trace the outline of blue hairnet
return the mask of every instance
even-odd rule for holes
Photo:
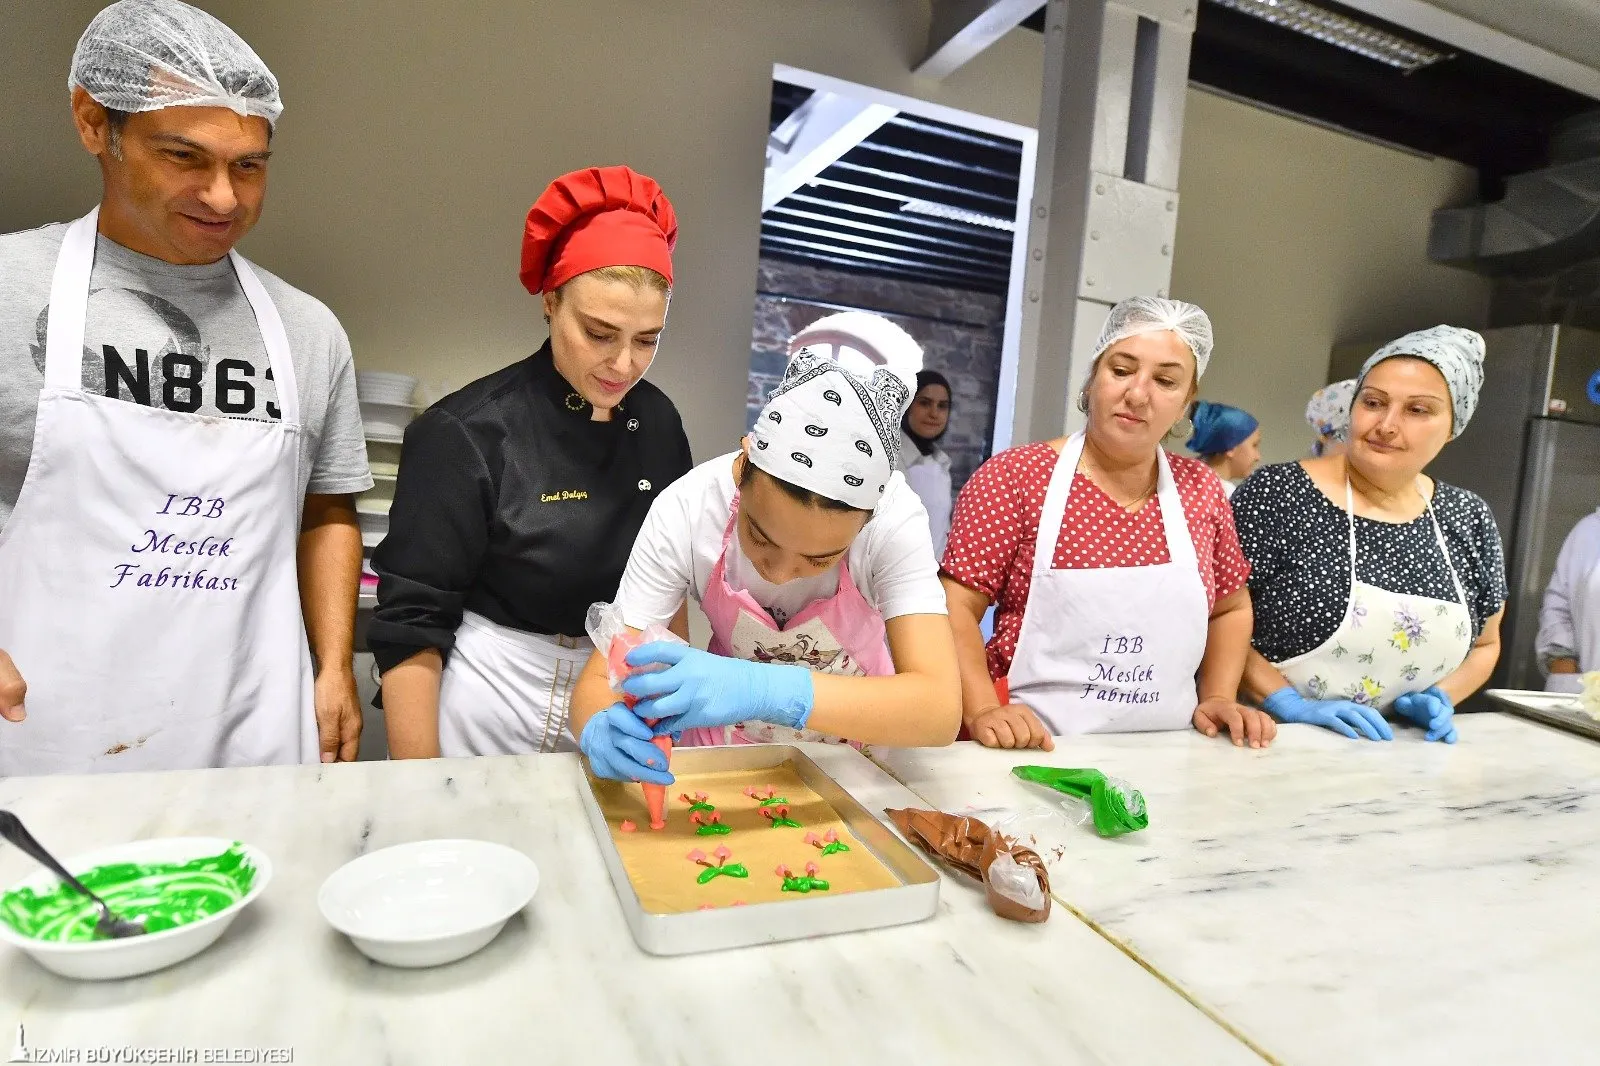
[[[1229,405],[1207,401],[1200,401],[1195,405],[1191,418],[1195,431],[1186,446],[1198,455],[1208,456],[1226,453],[1245,441],[1255,432],[1259,424],[1257,419],[1246,411]]]

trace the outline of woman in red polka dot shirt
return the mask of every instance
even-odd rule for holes
[[[1246,563],[1220,481],[1202,462],[1167,454],[1161,446],[1194,398],[1212,348],[1211,325],[1202,309],[1176,301],[1134,297],[1111,310],[1078,404],[1088,417],[1085,431],[1067,438],[1013,448],[991,458],[975,474],[958,497],[942,569],[960,661],[965,725],[973,738],[990,747],[1053,747],[1052,735],[1184,728],[1190,725],[1210,737],[1226,729],[1235,744],[1262,747],[1276,736],[1271,717],[1236,701],[1252,627]],[[984,647],[978,623],[992,603],[996,608],[994,636]]]

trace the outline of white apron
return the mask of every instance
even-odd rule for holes
[[[1158,495],[1170,562],[1151,566],[1053,570],[1052,563],[1085,438],[1081,432],[1067,439],[1053,471],[1040,517],[1029,596],[1008,680],[1011,700],[1031,707],[1053,734],[1147,731],[1188,728],[1197,706],[1195,676],[1206,648],[1210,608],[1185,516],[1166,454],[1158,449]]]
[[[1430,503],[1426,510],[1456,591],[1457,602],[1388,591],[1356,580],[1356,543],[1352,491],[1347,480],[1346,491],[1351,591],[1343,620],[1330,638],[1314,650],[1275,665],[1299,693],[1309,699],[1343,699],[1384,710],[1403,694],[1425,690],[1458,668],[1473,645],[1472,624],[1463,589]]]
[[[907,482],[922,502],[927,514],[932,545],[936,560],[941,559],[946,546],[952,519],[953,497],[950,456],[937,446],[932,454],[923,456],[909,436],[901,432],[901,467]]]
[[[571,693],[594,648],[588,637],[549,636],[513,629],[467,611],[456,633],[455,644],[442,675],[439,702],[440,751],[443,757],[523,754],[578,750],[569,725]]]
[[[164,411],[83,391],[81,383],[86,308],[96,239],[98,209],[69,226],[55,267],[48,320],[45,372],[30,463],[14,512],[0,536],[0,647],[9,651],[29,686],[26,721],[0,728],[0,775],[177,769],[313,762],[318,756],[310,658],[298,591],[296,554],[299,520],[298,397],[288,343],[278,312],[247,262],[231,252],[232,265],[255,314],[279,394],[280,423]]]

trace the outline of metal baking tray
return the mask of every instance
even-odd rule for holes
[[[789,768],[837,812],[850,831],[891,872],[899,887],[853,892],[834,897],[814,895],[799,899],[677,914],[653,914],[644,910],[613,841],[599,797],[609,790],[629,787],[621,783],[594,777],[583,763],[587,787],[582,789],[584,804],[632,935],[641,950],[653,955],[680,955],[736,948],[913,923],[931,918],[937,912],[940,876],[923,858],[838,784],[801,750],[789,745],[740,745],[678,748],[672,752],[672,771],[685,774]]]
[[[1550,726],[1595,740],[1600,740],[1600,723],[1581,710],[1580,696],[1572,694],[1527,690],[1489,689],[1484,693],[1510,712]]]

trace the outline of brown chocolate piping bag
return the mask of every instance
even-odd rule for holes
[[[1049,917],[1050,901],[1048,873],[1042,860],[1034,851],[1020,846],[975,818],[919,809],[886,809],[885,813],[908,839],[933,855],[982,883],[990,906],[999,917],[1022,922],[1043,922]],[[1008,854],[1016,863],[1035,873],[1043,901],[1041,908],[1029,907],[997,891],[988,876],[991,865],[1001,853]]]

